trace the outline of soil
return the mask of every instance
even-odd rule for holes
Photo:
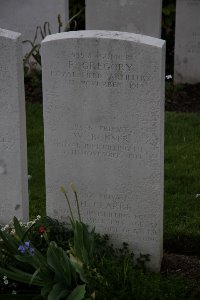
[[[195,296],[195,299],[199,300],[200,298],[200,255],[198,256],[187,255],[172,253],[164,253],[161,270],[161,274],[165,276],[168,275],[176,275],[190,280],[193,287],[193,296]]]
[[[166,98],[165,103],[165,107],[166,111],[187,112],[192,112],[197,113],[195,112],[200,112],[200,83],[194,84],[193,85],[189,84],[179,85],[175,87],[171,84],[167,83],[166,88],[166,92],[165,94]]]

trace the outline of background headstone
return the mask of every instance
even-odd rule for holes
[[[175,44],[175,51],[174,74],[174,79],[175,83],[195,83],[200,82],[200,19],[200,0],[177,0],[176,9],[176,21]]]
[[[44,24],[47,20],[50,24],[50,28],[52,33],[58,33],[58,14],[61,14],[61,19],[64,25],[68,20],[68,0],[0,0],[0,27],[15,31],[22,33],[22,40],[28,40],[33,41],[35,36],[36,28],[38,26],[44,27]],[[28,51],[30,51],[31,47],[28,43],[23,48],[24,55]],[[39,33],[37,40],[39,43],[41,40],[41,36]]]
[[[86,29],[93,30],[114,30],[128,32],[138,33],[147,35],[155,37],[161,37],[161,27],[162,5],[162,0],[86,0]]]
[[[132,250],[136,253],[151,254],[151,260],[150,267],[155,270],[159,270],[162,253],[163,215],[163,160],[164,86],[165,42],[161,40],[144,36],[129,33],[98,31],[80,31],[58,34],[47,37],[42,44],[43,83],[44,97],[44,126],[46,179],[47,215],[66,221],[69,214],[66,201],[60,191],[60,186],[68,187],[71,181],[76,184],[80,200],[82,217],[85,222],[95,227],[97,232],[109,234],[116,245],[123,242],[128,242]]]
[[[0,224],[4,224],[7,223],[15,216],[25,221],[28,220],[29,213],[28,206],[28,188],[27,165],[26,136],[25,125],[26,127],[25,112],[24,85],[22,49],[20,34],[6,30],[0,29],[0,110],[0,192]]]

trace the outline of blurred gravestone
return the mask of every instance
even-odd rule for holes
[[[29,216],[28,205],[28,189],[27,166],[26,135],[25,125],[26,127],[25,112],[24,85],[22,57],[22,48],[20,34],[6,30],[0,29],[0,108],[0,188],[0,224],[4,224],[7,223],[15,216],[27,222]]]
[[[175,45],[175,52],[174,75],[174,83],[195,83],[200,82],[200,19],[200,0],[177,0],[176,9],[176,22]]]
[[[35,36],[36,28],[37,26],[41,26],[43,31],[44,23],[49,21],[51,32],[57,34],[59,25],[58,24],[58,16],[59,14],[64,25],[68,20],[68,0],[0,0],[0,27],[15,31],[22,33],[22,40],[28,40],[33,41]],[[31,46],[27,43],[23,48],[24,55],[31,50]],[[41,35],[38,30],[37,42],[41,42]]]
[[[66,221],[68,213],[66,202],[58,187],[62,186],[68,186],[70,182],[76,183],[80,199],[82,220],[95,227],[97,232],[109,234],[113,242],[117,245],[123,242],[128,242],[132,250],[136,253],[151,254],[151,260],[150,267],[154,270],[159,271],[162,253],[163,217],[163,152],[164,148],[163,139],[164,110],[165,42],[161,40],[144,36],[128,33],[101,31],[81,31],[58,34],[47,37],[42,44],[43,85],[44,97],[44,121],[47,215]]]
[[[128,32],[138,33],[156,37],[161,37],[161,27],[162,5],[162,0],[86,0],[86,29],[99,30],[114,30]]]

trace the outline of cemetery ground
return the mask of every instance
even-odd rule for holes
[[[191,280],[194,294],[187,298],[175,296],[176,291],[169,299],[200,299],[200,294],[199,286],[200,282],[200,189],[199,179],[200,177],[199,144],[200,120],[199,116],[200,112],[200,91],[199,84],[193,85],[180,85],[174,87],[171,83],[167,83],[166,94],[165,138],[165,198],[164,221],[164,256],[161,273],[163,277],[177,275],[179,278]],[[28,101],[27,101],[28,155],[29,174],[32,176],[29,182],[30,210],[31,219],[38,214],[45,215],[45,199],[44,160],[43,137],[42,110],[40,88],[37,83],[34,88],[29,82],[26,86]],[[181,289],[182,281],[174,281],[174,285],[172,289]]]
[[[165,120],[165,199],[164,222],[164,257],[161,272],[161,277],[152,274],[148,275],[137,275],[137,280],[133,281],[135,285],[135,294],[140,295],[139,299],[147,300],[145,299],[160,300],[164,299],[177,300],[189,300],[200,299],[200,292],[199,288],[200,278],[200,257],[199,253],[200,245],[200,187],[199,183],[200,171],[199,151],[200,113],[199,106],[200,101],[198,85],[186,85],[173,87],[171,84],[167,84],[166,99],[166,106],[167,110]],[[44,168],[43,129],[43,122],[40,83],[40,79],[34,78],[34,84],[29,82],[26,89],[29,89],[28,98],[26,103],[27,113],[28,159],[29,174],[31,178],[29,182],[30,214],[31,220],[39,214],[45,216],[45,191]],[[111,275],[119,273],[123,270],[118,269],[119,262],[111,267],[107,266]],[[0,291],[0,299],[6,300],[9,299],[18,299],[16,296],[12,296],[1,298],[1,293],[7,291],[3,285],[3,290]],[[130,299],[122,295],[118,298],[114,298],[112,294],[108,299]],[[113,287],[119,285],[120,280],[114,279]],[[111,253],[107,259],[113,262]],[[27,295],[23,298],[21,294],[20,299],[26,299]],[[106,248],[109,254],[110,248]]]

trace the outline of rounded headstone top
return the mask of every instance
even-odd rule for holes
[[[105,39],[122,40],[126,41],[135,42],[148,45],[151,46],[156,46],[161,48],[165,45],[165,41],[160,39],[144,35],[126,32],[117,31],[97,30],[86,30],[82,31],[73,31],[61,33],[53,34],[46,37],[42,42],[43,43],[59,40],[68,39],[73,39],[90,38]]]

